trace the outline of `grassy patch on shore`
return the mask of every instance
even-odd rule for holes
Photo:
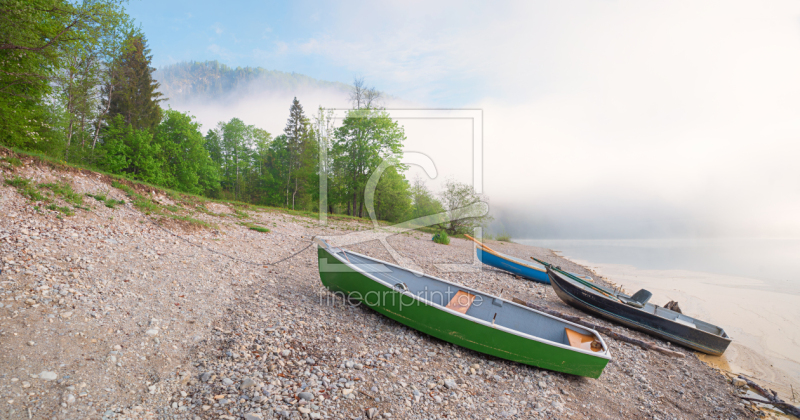
[[[196,227],[201,227],[209,229],[220,229],[216,224],[206,222],[189,216],[183,215],[168,214],[164,214],[165,217],[175,220],[184,222]]]
[[[19,193],[33,202],[45,202],[49,201],[29,179],[23,178],[18,176],[11,179],[6,179],[5,183],[10,186],[16,188]]]
[[[58,206],[55,204],[50,204],[45,208],[49,210],[58,212],[67,216],[71,216],[75,214],[74,213],[69,207],[63,206]]]
[[[138,209],[147,215],[160,213],[160,207],[149,198],[137,193],[131,186],[116,181],[112,181],[112,187],[119,189],[126,193],[131,200],[134,207]]]
[[[61,197],[65,201],[74,205],[79,206],[83,204],[83,196],[77,193],[73,190],[71,185],[67,183],[62,182],[60,183],[47,183],[39,184],[39,187],[50,190],[54,195]]]
[[[271,231],[267,228],[253,223],[241,222],[240,225],[247,227],[252,230],[263,233],[268,233]]]
[[[98,201],[102,202],[106,207],[113,209],[118,205],[124,205],[126,201],[122,200],[118,200],[108,197],[104,194],[100,193],[94,195],[87,193],[86,196],[93,198]]]
[[[22,195],[34,203],[40,202],[48,204],[44,208],[67,216],[71,216],[75,214],[72,208],[65,206],[60,206],[52,202],[54,197],[60,198],[69,204],[74,208],[90,211],[91,210],[83,206],[83,197],[72,189],[70,184],[64,182],[54,183],[43,183],[36,185],[31,180],[17,176],[17,177],[5,180],[6,184],[15,188]],[[37,211],[41,211],[41,207],[37,205],[33,207]],[[49,190],[45,195],[44,190]]]
[[[3,166],[7,166],[13,168],[21,167],[23,164],[21,160],[15,157],[2,157],[0,160],[3,164]]]

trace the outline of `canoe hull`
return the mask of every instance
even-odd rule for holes
[[[508,360],[555,371],[594,378],[599,377],[609,359],[554,346],[526,338],[449,313],[440,307],[400,292],[357,271],[336,259],[327,249],[319,247],[318,252],[321,266],[335,264],[341,266],[334,270],[320,270],[320,277],[324,286],[333,292],[340,292],[361,302],[372,309],[404,325],[421,332],[462,347]]]
[[[520,265],[514,262],[477,248],[476,252],[479,260],[484,264],[512,273],[530,280],[545,284],[550,284],[550,280],[545,270],[538,270]]]
[[[564,302],[576,308],[602,317],[626,326],[703,353],[717,356],[722,355],[730,343],[730,339],[677,323],[644,311],[611,300],[586,291],[561,278],[551,271],[549,274],[554,291]]]

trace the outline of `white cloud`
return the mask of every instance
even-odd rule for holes
[[[364,76],[371,85],[417,104],[484,108],[485,188],[498,212],[517,216],[515,226],[529,226],[532,234],[580,236],[744,235],[800,236],[800,167],[795,161],[800,152],[800,5],[793,2],[684,2],[589,1],[473,4],[432,2],[343,4],[327,12],[316,33],[305,39],[277,41],[263,56],[304,57]],[[446,162],[439,171],[469,179],[445,153],[455,144],[445,133],[461,133],[462,127],[408,124],[409,146],[435,154]],[[282,124],[292,95],[286,94],[264,113],[253,100],[218,115],[251,112]],[[313,105],[339,106],[344,99],[313,94]]]

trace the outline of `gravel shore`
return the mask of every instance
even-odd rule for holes
[[[743,405],[729,379],[698,360],[692,352],[591,317],[563,304],[549,286],[529,282],[489,267],[471,273],[442,272],[434,265],[473,262],[473,243],[455,238],[448,247],[431,242],[430,235],[414,232],[389,237],[390,245],[432,275],[509,298],[515,297],[596,322],[687,354],[686,358],[674,358],[609,339],[612,359],[599,379],[581,378],[512,363],[460,348],[409,329],[366,308],[336,299],[319,282],[314,235],[339,235],[370,228],[368,224],[350,220],[331,220],[327,228],[310,218],[277,211],[255,210],[215,203],[192,215],[212,228],[170,219],[160,224],[135,208],[123,191],[111,187],[107,177],[85,171],[59,170],[30,160],[22,168],[0,168],[0,419],[226,419],[319,418],[447,419],[576,418],[738,419],[757,417],[751,407]],[[112,208],[90,198],[71,217],[38,208],[3,180],[19,176],[39,183],[65,181],[78,193],[104,194],[127,203]],[[577,273],[594,274],[543,249],[508,243],[489,242],[495,250],[521,257],[537,256]],[[347,248],[394,263],[379,241],[370,241]],[[150,199],[166,206],[181,204],[159,191],[148,189]],[[241,224],[255,224],[271,229],[264,234]],[[269,264],[296,253],[295,257],[274,265]]]

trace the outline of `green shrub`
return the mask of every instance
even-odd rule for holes
[[[494,239],[498,241],[511,242],[511,236],[509,233],[505,232],[498,234]]]
[[[252,223],[241,222],[240,225],[247,227],[252,230],[257,231],[263,233],[269,233],[270,231],[269,229]]]
[[[445,231],[440,231],[440,232],[434,235],[432,239],[436,243],[447,245],[449,245],[450,241],[449,237]]]

